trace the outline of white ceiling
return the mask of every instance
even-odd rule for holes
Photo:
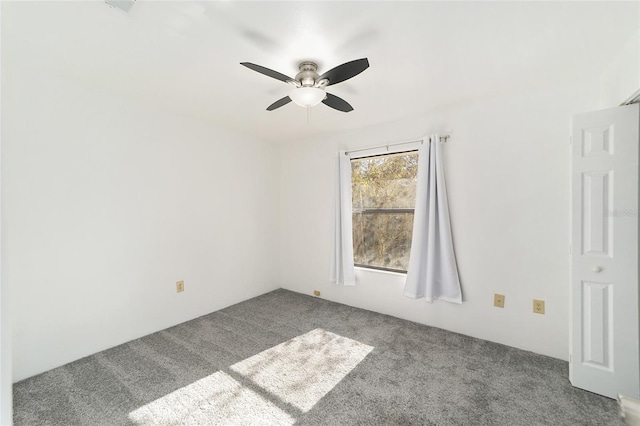
[[[598,76],[640,26],[639,2],[341,2],[137,1],[129,15],[106,5],[102,0],[77,2],[2,2],[3,60],[70,77],[132,97],[145,99],[254,137],[272,141],[287,141],[336,132],[343,132],[397,120],[422,112],[429,113],[455,104],[490,97],[560,86],[583,76]],[[348,100],[356,110],[346,114],[321,105],[311,109],[308,123],[306,110],[291,103],[271,113],[264,108],[289,93],[290,86],[240,66],[239,62],[250,61],[294,77],[299,62],[310,59],[318,63],[320,73],[349,60],[368,57],[371,67],[351,80],[329,87],[328,91]]]

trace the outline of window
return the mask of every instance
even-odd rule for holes
[[[417,179],[418,151],[398,153],[361,158],[351,160],[352,172],[352,190],[354,262],[356,266],[400,272],[407,272],[411,245]]]

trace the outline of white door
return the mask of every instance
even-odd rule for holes
[[[620,394],[640,398],[640,367],[638,267],[638,218],[639,140],[640,112],[638,103],[606,110],[576,115],[573,120],[572,179],[572,243],[570,380],[574,386],[613,398]]]

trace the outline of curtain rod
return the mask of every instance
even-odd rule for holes
[[[347,151],[345,151],[345,156],[353,153],[385,147],[389,150],[389,147],[409,144],[416,143],[423,143],[423,139],[418,140],[414,140],[395,143],[382,145],[371,147],[359,149]],[[446,143],[450,137],[450,135],[444,135],[439,137],[442,142],[443,138],[445,143]]]

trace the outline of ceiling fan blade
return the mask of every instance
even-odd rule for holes
[[[347,102],[341,98],[326,92],[326,98],[321,102],[326,105],[337,110],[344,112],[349,112],[353,110],[353,107]]]
[[[260,73],[278,80],[285,82],[292,81],[293,79],[285,75],[278,72],[262,66],[247,62],[242,62],[241,65]]]
[[[291,102],[291,98],[288,96],[286,96],[275,102],[268,107],[267,108],[268,112],[278,108],[283,106]]]
[[[329,81],[328,85],[336,84],[351,78],[366,70],[369,66],[368,58],[363,58],[357,60],[351,61],[338,66],[328,71],[319,77],[317,81],[324,79],[328,79]]]

